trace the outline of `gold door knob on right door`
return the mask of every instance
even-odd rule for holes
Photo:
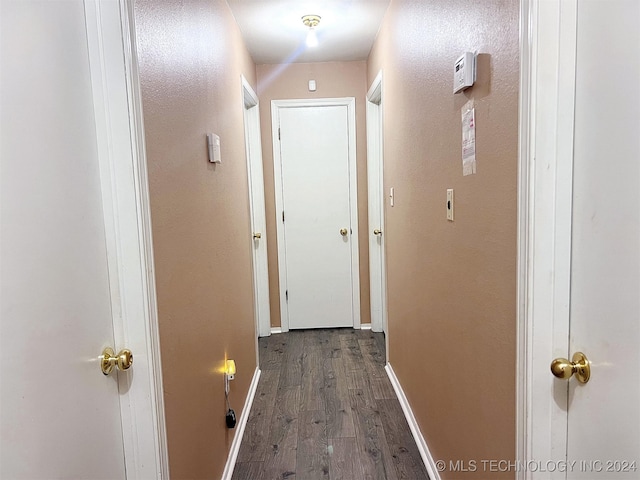
[[[376,229],[373,231],[374,235],[378,236],[382,235],[382,231],[380,229]]]
[[[123,349],[116,355],[111,347],[106,347],[103,351],[100,357],[100,362],[101,370],[104,375],[109,375],[116,366],[122,371],[128,370],[133,365],[133,355],[131,351],[127,349]]]
[[[584,353],[580,352],[576,352],[573,356],[571,361],[564,358],[557,358],[552,361],[550,368],[553,375],[558,378],[563,379],[568,379],[575,374],[577,379],[581,383],[587,383],[590,378],[590,362]]]
[[[261,233],[257,232],[259,233],[254,233],[253,236],[254,239],[261,239]]]
[[[343,237],[347,236],[348,232],[349,231],[345,228],[341,228],[343,229],[340,229],[340,233]]]

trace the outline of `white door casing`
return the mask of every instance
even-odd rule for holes
[[[3,4],[2,44],[29,46],[2,51],[3,208],[2,419],[1,476],[9,478],[32,477],[119,478],[131,478],[168,478],[156,318],[144,153],[139,117],[136,64],[132,49],[130,5],[122,2],[89,1],[84,2],[16,2]],[[104,346],[120,348],[126,345],[134,351],[134,368],[125,374],[102,376],[97,358]]]
[[[383,104],[382,97],[383,83],[382,72],[381,70],[372,83],[367,95],[366,113],[367,117],[367,157],[369,232],[370,284],[371,322],[372,330],[378,332],[384,331],[388,335],[386,301],[386,280],[385,237],[384,215],[385,201],[383,177],[384,172],[383,155]]]
[[[269,336],[271,332],[268,267],[265,204],[264,183],[260,126],[259,102],[256,94],[246,79],[242,77],[243,110],[245,134],[245,146],[247,154],[247,166],[250,201],[250,216],[252,235],[251,244],[252,250],[254,281],[254,301],[258,336]]]
[[[118,375],[127,478],[169,478],[169,472],[157,312],[151,219],[142,106],[137,59],[133,1],[85,0],[89,51],[96,123],[108,260],[116,349],[123,344],[135,353],[135,370],[128,375]]]
[[[536,472],[523,467],[517,478],[637,478],[638,471],[617,471],[635,461],[640,469],[640,422],[636,406],[640,401],[638,302],[640,283],[638,192],[640,185],[639,156],[636,115],[640,103],[637,90],[624,87],[640,83],[639,40],[636,25],[640,18],[637,2],[593,2],[586,1],[547,2],[534,0],[522,2],[521,140],[519,230],[518,436],[517,454],[520,465],[567,462],[562,470]],[[575,351],[584,351],[592,362],[592,379],[585,385],[553,379],[548,366],[555,357],[570,358]]]
[[[333,99],[272,101],[272,114],[277,225],[279,278],[283,332],[293,328],[316,328],[345,326],[360,327],[356,161],[355,140],[355,98],[339,98]],[[346,236],[341,236],[340,229],[346,229]]]

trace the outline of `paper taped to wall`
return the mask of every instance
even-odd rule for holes
[[[476,144],[475,135],[475,112],[474,101],[472,99],[462,107],[462,154],[463,176],[474,174],[476,174],[476,157],[475,148]]]

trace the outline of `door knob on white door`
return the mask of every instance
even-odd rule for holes
[[[261,239],[261,233],[257,232],[258,233],[254,233],[253,236],[254,239]]]
[[[109,375],[116,366],[122,371],[128,370],[133,365],[133,355],[131,351],[127,349],[123,349],[116,355],[111,347],[106,347],[103,351],[100,357],[100,362],[101,370],[104,375]]]
[[[581,352],[576,352],[573,356],[571,361],[564,358],[557,358],[553,360],[550,367],[553,375],[558,378],[563,379],[569,379],[574,373],[580,383],[587,383],[590,378],[590,362],[586,356],[586,355]]]
[[[343,229],[340,229],[340,233],[343,237],[347,236],[348,232],[349,231],[345,228],[341,228]]]
[[[379,236],[383,235],[382,234],[382,231],[380,229],[376,229],[373,231],[374,235]]]

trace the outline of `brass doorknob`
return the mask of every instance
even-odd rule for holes
[[[103,351],[100,357],[100,362],[101,370],[104,375],[109,375],[116,366],[122,371],[128,370],[133,365],[133,355],[131,351],[127,349],[123,349],[116,355],[111,347],[106,347]]]
[[[261,237],[261,233],[254,233],[253,236],[254,239],[260,239]]]
[[[348,232],[349,231],[345,228],[341,228],[343,229],[340,229],[340,233],[343,237],[346,236],[347,236]]]
[[[381,234],[382,236],[382,231],[380,229],[376,229],[373,231],[374,235],[380,236]]]
[[[575,374],[579,383],[587,383],[590,378],[590,362],[586,356],[586,355],[581,352],[576,352],[573,356],[571,361],[564,358],[557,358],[553,360],[550,367],[553,375],[558,378],[563,379],[568,379]]]

